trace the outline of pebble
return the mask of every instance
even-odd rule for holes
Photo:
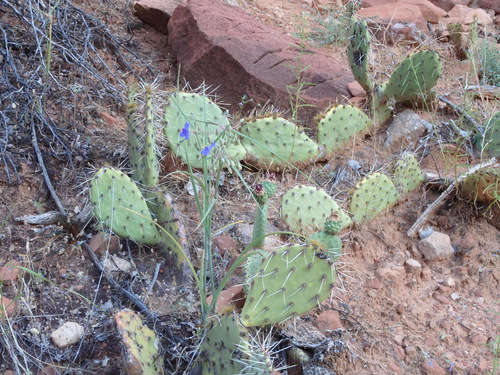
[[[450,300],[445,296],[441,294],[435,294],[434,297],[437,301],[444,305],[446,305],[450,304]]]
[[[227,252],[232,256],[238,254],[238,250],[239,246],[238,241],[229,235],[224,234],[214,237],[212,240],[214,247],[220,251],[221,255],[223,255]]]
[[[365,285],[368,288],[374,289],[378,290],[382,288],[382,285],[379,279],[377,278],[373,278],[369,280],[368,280]]]
[[[443,233],[437,232],[435,231],[427,237],[421,240],[418,244],[418,248],[422,255],[429,261],[440,260],[450,258],[454,255],[454,250],[451,245],[451,241],[449,236]]]
[[[442,367],[438,365],[436,361],[427,359],[423,362],[422,369],[423,374],[428,375],[444,375],[447,373],[446,372]]]
[[[397,283],[405,280],[406,274],[405,267],[392,265],[393,266],[382,267],[377,270],[377,275],[382,279],[383,279]]]
[[[407,346],[406,346],[404,350],[405,350],[405,354],[408,356],[414,356],[417,352],[417,350],[415,346],[409,345]]]
[[[108,271],[111,272],[117,272],[119,271],[127,273],[131,271],[132,269],[132,264],[126,260],[114,255],[112,255],[106,259],[103,263],[104,268]]]
[[[460,297],[457,293],[452,293],[450,297],[451,297],[451,299],[455,301],[461,298]]]
[[[317,317],[315,323],[317,328],[323,332],[328,331],[334,331],[338,329],[344,329],[340,319],[339,313],[335,310],[325,310]]]
[[[0,280],[3,285],[12,285],[17,279],[21,277],[24,272],[22,269],[18,268],[22,264],[16,260],[11,260],[0,269]]]
[[[454,279],[452,277],[448,277],[443,283],[443,285],[451,288],[455,287],[456,284]]]
[[[60,349],[65,349],[70,346],[78,342],[84,335],[84,327],[75,322],[66,322],[51,334],[50,336],[55,345]]]

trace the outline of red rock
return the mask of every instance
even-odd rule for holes
[[[428,360],[426,359],[422,365],[422,370],[423,374],[428,375],[446,375],[446,371],[441,367],[438,365],[436,361],[432,360]]]
[[[375,278],[371,278],[373,279],[368,280],[365,285],[368,288],[374,289],[378,290],[382,288],[382,284],[380,283],[379,279]]]
[[[221,255],[223,255],[227,252],[232,256],[238,255],[238,251],[239,247],[238,241],[229,235],[220,235],[218,236],[217,236],[212,239],[213,245],[214,247],[220,251]]]
[[[405,347],[405,354],[410,357],[415,355],[417,352],[417,350],[415,346],[409,345]]]
[[[494,11],[496,15],[500,14],[500,1],[496,0],[477,0],[477,6],[482,9],[488,10],[492,10]]]
[[[404,281],[406,276],[406,272],[403,266],[388,266],[387,267],[383,267],[379,268],[376,272],[378,277],[381,279],[387,280],[391,281],[395,283],[400,283]]]
[[[454,6],[458,4],[467,6],[468,5],[473,1],[471,0],[430,0],[431,2],[440,8],[446,11],[450,11]]]
[[[229,288],[221,292],[218,299],[216,303],[216,312],[220,315],[227,313],[236,309],[241,309],[245,301],[245,296],[244,291],[242,285],[237,285]],[[211,295],[207,297],[207,303],[210,304],[213,298]]]
[[[404,359],[406,355],[405,350],[399,345],[394,345],[393,347],[396,354],[400,359]]]
[[[374,25],[374,31],[378,40],[387,40],[392,43],[396,43],[402,39],[413,41],[421,41],[426,38],[424,34],[428,31],[425,19],[419,7],[413,4],[399,3],[377,6],[361,9],[356,13],[357,16],[365,18],[370,26]]]
[[[16,260],[11,260],[3,266],[0,270],[0,281],[5,285],[12,285],[17,279],[21,278],[24,272],[19,266],[22,264]]]
[[[340,320],[339,313],[335,310],[325,310],[317,317],[315,323],[317,328],[322,331],[334,331],[338,329],[344,329]]]
[[[475,345],[482,346],[486,345],[488,341],[488,337],[480,334],[479,335],[475,335],[470,338],[471,342]]]
[[[357,81],[353,81],[348,84],[348,88],[351,93],[354,97],[366,97],[367,95],[366,91],[363,88]]]
[[[493,19],[482,9],[473,9],[463,5],[458,4],[454,7],[448,13],[450,19],[443,19],[446,24],[455,23],[459,23],[463,25],[473,24],[475,18],[477,18],[478,25],[487,26],[493,23]]]
[[[398,374],[402,374],[404,372],[403,369],[393,362],[390,362],[388,365],[389,370],[393,372]]]
[[[401,304],[397,304],[395,307],[396,312],[400,315],[403,315],[405,313],[405,309],[404,305],[400,303]]]
[[[98,232],[90,239],[89,244],[90,249],[96,254],[100,255],[106,252],[106,250],[112,251],[116,251],[120,249],[120,240],[117,236],[113,235],[106,234],[102,232]]]
[[[349,103],[354,106],[359,107],[361,108],[364,104],[366,101],[367,97],[353,97],[349,99]]]
[[[11,318],[17,311],[17,306],[16,302],[0,294],[0,319],[2,319],[6,317],[6,316]]]
[[[182,74],[192,87],[200,86],[203,82],[217,88],[217,93],[225,103],[230,104],[230,110],[241,110],[239,104],[244,95],[254,101],[241,108],[245,111],[255,105],[270,102],[274,105],[283,109],[290,108],[290,96],[286,86],[295,84],[297,78],[290,65],[297,65],[300,52],[300,41],[282,33],[271,27],[260,23],[241,9],[210,0],[190,0],[186,3],[177,7],[168,24],[169,42]],[[344,55],[340,61],[321,49],[309,49],[302,56],[301,64],[309,67],[302,75],[302,81],[309,83],[301,92],[301,97],[308,103],[317,107],[303,107],[299,112],[299,118],[306,123],[338,98],[350,97],[346,84],[354,80]]]
[[[445,296],[441,294],[436,294],[434,297],[435,299],[443,305],[447,305],[450,304],[450,300]]]
[[[361,8],[365,8],[383,5],[390,4],[397,2],[397,0],[362,0],[361,4]]]
[[[406,3],[415,5],[419,7],[425,20],[432,23],[439,23],[442,17],[446,16],[447,12],[435,5],[431,2],[427,0],[398,0],[398,3]]]
[[[153,27],[160,32],[164,34],[168,34],[168,29],[167,25],[169,20],[175,9],[183,1],[177,0],[139,0],[134,4],[135,15],[143,21]]]
[[[125,127],[120,121],[110,114],[106,112],[100,112],[100,116],[103,121],[109,126],[113,128],[123,128]]]

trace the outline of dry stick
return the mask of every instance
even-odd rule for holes
[[[106,278],[109,283],[116,289],[122,293],[131,301],[135,304],[137,308],[149,318],[152,319],[156,319],[156,315],[150,310],[142,300],[137,296],[133,293],[125,289],[115,280],[114,280],[104,268],[101,263],[97,258],[94,252],[90,248],[86,242],[81,242],[81,243],[91,258],[93,262],[97,268]]]
[[[452,194],[455,191],[457,184],[461,183],[464,178],[482,168],[487,167],[496,163],[496,158],[493,158],[488,161],[480,164],[473,167],[468,171],[460,176],[448,186],[448,188],[431,204],[427,208],[424,212],[416,221],[408,231],[407,234],[409,237],[413,237],[421,226],[427,221],[428,217],[435,213],[437,210]]]
[[[60,201],[54,189],[45,166],[41,152],[38,145],[36,134],[35,126],[33,121],[32,126],[32,141],[35,152],[37,156],[38,161],[41,167],[45,182],[53,199],[55,202],[61,214],[67,216],[66,210]]]
[[[461,115],[463,116],[471,123],[480,131],[481,127],[481,125],[469,115],[460,107],[459,106],[454,104],[442,96],[439,96],[439,99]]]

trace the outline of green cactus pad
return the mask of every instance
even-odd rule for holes
[[[159,243],[161,237],[157,229],[154,221],[149,211],[147,204],[138,187],[132,180],[121,171],[111,168],[105,167],[96,172],[91,182],[90,195],[90,200],[94,208],[93,211],[98,220],[106,227],[110,229],[116,234],[124,238],[129,238],[137,242],[149,245],[155,245]]]
[[[288,225],[292,231],[308,236],[315,232],[322,231],[327,221],[337,221],[341,222],[341,229],[346,227],[352,224],[351,219],[325,191],[309,186],[298,186],[289,190],[282,196],[281,205],[281,216]]]
[[[220,161],[226,166],[233,165],[239,165],[239,161],[245,158],[246,152],[231,129],[230,123],[227,117],[219,107],[206,96],[195,93],[175,92],[169,97],[165,110],[164,118],[165,122],[164,133],[174,154],[182,159],[184,163],[188,163],[194,168],[203,168],[203,161],[205,157],[209,162],[209,167]],[[187,137],[182,137],[181,134],[187,123],[189,124],[186,133]],[[202,150],[206,150],[213,144],[207,156],[202,155]]]
[[[256,275],[260,268],[261,263],[264,258],[268,253],[268,252],[262,249],[256,249],[254,254],[250,255],[242,265],[244,280],[244,288],[245,294],[248,294],[249,290],[250,283],[254,276]]]
[[[486,122],[485,127],[484,136],[477,136],[476,147],[483,152],[492,157],[500,157],[500,111],[496,113]]]
[[[354,221],[358,223],[368,222],[387,209],[393,206],[397,201],[398,197],[398,193],[394,184],[386,175],[379,173],[373,173],[362,180],[357,184],[352,193],[351,196],[350,210],[353,215]]]
[[[324,253],[312,246],[295,245],[282,247],[273,251],[263,259],[260,269],[251,282],[250,290],[241,314],[243,325],[247,327],[266,325],[281,322],[290,317],[305,313],[319,305],[324,299],[328,297],[334,285],[336,274],[333,263]]]
[[[462,182],[460,186],[460,191],[464,197],[474,202],[491,203],[500,201],[500,167],[494,167],[492,168],[484,168],[479,170],[474,173],[467,176]]]
[[[392,180],[397,189],[400,194],[405,194],[415,189],[420,185],[423,180],[423,174],[420,168],[417,160],[414,154],[408,153],[403,153],[397,160],[394,167],[393,176]]]
[[[362,111],[359,108],[348,105],[340,105],[330,109],[320,120],[317,126],[317,136],[319,145],[323,147],[328,155],[329,154],[343,146],[351,137],[357,134],[361,136],[371,129],[372,123],[371,119]]]
[[[428,50],[415,53],[404,60],[400,63],[392,75],[389,81],[380,88],[385,96],[393,97],[397,100],[408,100],[416,98],[422,94],[427,93],[437,82],[442,72],[442,67],[437,53],[433,51]]]
[[[114,318],[121,338],[125,355],[125,367],[128,375],[158,375],[163,374],[162,356],[159,354],[156,336],[154,331],[143,325],[142,320],[139,315],[129,310],[123,310],[115,314]]]
[[[243,124],[240,131],[244,136],[241,141],[247,152],[247,161],[251,164],[270,171],[282,170],[292,165],[300,167],[308,164],[318,156],[319,150],[319,146],[294,124],[284,118],[276,117],[267,117],[249,121]]]
[[[325,232],[332,235],[337,235],[343,228],[343,222],[339,221],[326,221],[325,224]]]
[[[206,335],[201,347],[199,359],[202,365],[202,375],[240,374],[257,375],[257,374],[268,375],[273,374],[271,362],[266,353],[252,346],[251,338],[246,328],[240,323],[238,315],[231,313],[211,320],[208,326]]]
[[[369,92],[373,90],[374,85],[369,76],[368,71],[370,44],[370,36],[365,18],[360,20],[351,22],[350,31],[350,36],[347,51],[349,63],[353,74],[358,83],[363,87],[366,92]]]
[[[311,244],[325,251],[329,258],[334,262],[336,262],[341,254],[342,250],[342,242],[339,236],[330,234],[325,231],[321,231],[313,234],[309,237]]]

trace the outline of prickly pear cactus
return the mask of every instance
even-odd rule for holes
[[[341,223],[341,228],[344,228],[352,224],[351,219],[325,191],[309,186],[298,186],[289,190],[282,196],[281,205],[281,216],[288,225],[292,231],[308,236],[316,232],[323,230],[327,221],[337,221]]]
[[[132,311],[128,310],[123,310],[114,315],[117,328],[121,338],[125,355],[125,367],[128,375],[158,375],[163,374],[163,364],[162,357],[158,351],[158,345],[155,332],[144,325],[139,315]]]
[[[348,105],[340,105],[330,109],[320,120],[317,126],[317,136],[319,145],[325,150],[326,154],[330,154],[341,147],[352,137],[358,134],[360,137],[370,130],[372,123],[371,119],[363,112],[359,108]]]
[[[154,221],[149,211],[148,206],[137,185],[127,176],[121,171],[109,167],[105,167],[97,171],[91,181],[90,198],[94,214],[103,225],[111,230],[116,234],[124,238],[129,238],[137,242],[149,245],[155,245],[159,243],[161,237],[157,229]]]
[[[259,270],[252,280],[249,292],[241,314],[242,324],[247,327],[266,325],[281,322],[292,316],[303,314],[316,307],[329,295],[334,285],[336,273],[333,263],[324,253],[312,246],[295,245],[282,247],[273,251],[263,259]]]
[[[374,84],[369,76],[369,66],[370,36],[365,18],[358,21],[352,21],[350,27],[350,37],[347,49],[348,58],[351,69],[355,78],[365,91],[369,92],[373,90]]]
[[[358,183],[351,194],[350,211],[352,214],[355,222],[360,223],[368,222],[384,211],[392,206],[397,202],[398,194],[393,182],[385,175],[380,173],[373,173],[362,180]]]
[[[271,171],[282,170],[292,165],[299,167],[307,165],[318,156],[319,150],[319,146],[294,124],[284,118],[276,117],[266,117],[245,122],[241,127],[240,131],[244,136],[241,141],[247,152],[247,161],[251,164],[258,166],[260,168]]]
[[[271,358],[267,353],[252,345],[252,339],[246,328],[241,325],[238,315],[231,313],[212,320],[207,327],[207,332],[204,340],[201,346],[199,360],[202,365],[202,375],[233,374],[264,375],[269,374],[273,374]]]
[[[442,67],[437,53],[433,51],[428,50],[418,52],[411,55],[401,62],[391,76],[390,80],[385,84],[381,86],[381,90],[385,96],[393,97],[397,100],[408,100],[413,99],[423,94],[428,93],[431,88],[435,86],[442,72]]]
[[[397,160],[394,166],[393,176],[392,180],[397,189],[400,194],[404,194],[415,189],[420,185],[423,180],[423,174],[420,168],[417,160],[414,154],[410,153],[403,153]]]
[[[484,136],[477,136],[476,147],[483,152],[492,157],[500,157],[500,111],[495,114],[486,122],[484,132]]]
[[[275,173],[269,173],[263,181],[255,186],[253,193],[253,195],[258,204],[255,217],[252,238],[253,247],[256,248],[263,247],[265,242],[265,237],[263,237],[266,233],[266,229],[268,218],[269,199],[275,195],[277,188]]]
[[[227,117],[219,107],[206,96],[197,93],[175,92],[168,99],[164,115],[165,124],[164,131],[171,149],[176,156],[182,158],[183,162],[189,164],[194,168],[203,168],[204,158],[209,161],[208,165],[219,162],[226,166],[239,164],[238,162],[244,158],[246,154],[245,150],[231,129],[230,123]]]
[[[489,203],[500,202],[500,167],[494,167],[492,168],[484,168],[479,170],[474,173],[467,176],[462,182],[460,186],[460,191],[464,197],[474,202]]]

